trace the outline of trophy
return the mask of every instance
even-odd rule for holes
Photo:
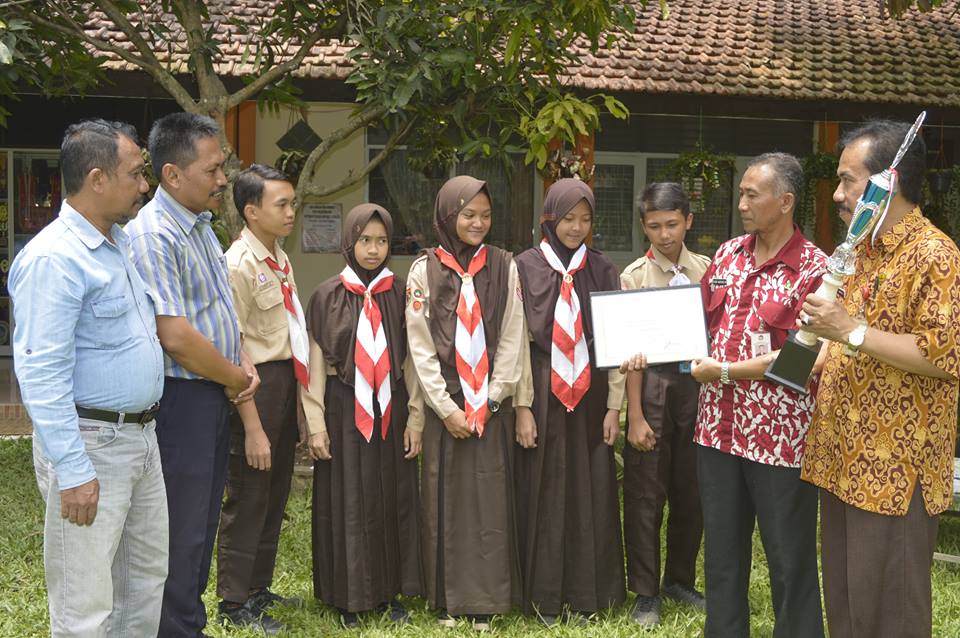
[[[826,272],[815,294],[831,303],[835,300],[843,278],[854,274],[856,258],[855,249],[873,230],[872,242],[886,214],[897,189],[897,173],[896,168],[914,140],[926,116],[925,110],[919,116],[908,132],[890,167],[881,172],[871,176],[864,192],[858,200],[845,240],[828,259]],[[820,350],[819,338],[812,332],[802,329],[790,334],[775,360],[765,372],[765,378],[802,393],[806,393],[807,382]]]

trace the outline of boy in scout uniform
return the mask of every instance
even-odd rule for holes
[[[256,409],[241,405],[232,422],[231,453],[218,544],[218,591],[221,617],[238,626],[249,626],[274,635],[284,626],[266,612],[273,603],[288,604],[295,603],[270,591],[282,518],[290,488],[296,446],[299,435],[297,420],[297,383],[308,387],[308,344],[303,311],[298,299],[291,265],[278,240],[292,233],[295,217],[295,190],[284,174],[274,169],[255,164],[238,174],[233,187],[235,204],[246,224],[226,255],[243,346],[257,368],[262,383],[255,399]]]
[[[672,363],[648,367],[645,371],[628,373],[626,386],[628,413],[627,445],[624,450],[624,531],[626,543],[628,586],[637,596],[632,618],[643,627],[660,624],[660,595],[702,609],[706,606],[703,595],[695,589],[695,568],[702,535],[702,517],[697,480],[695,447],[693,441],[699,391],[699,385],[689,373],[689,364]],[[623,290],[698,284],[710,261],[709,257],[689,252],[683,241],[693,221],[688,198],[678,183],[653,183],[646,188],[639,202],[643,230],[652,245],[646,254],[629,265],[620,276]],[[664,507],[669,496],[670,506],[667,534],[667,559],[661,588],[660,532]]]

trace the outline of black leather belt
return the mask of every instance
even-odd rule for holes
[[[123,413],[106,410],[88,408],[76,406],[78,417],[111,423],[120,423],[122,418],[122,423],[135,423],[143,425],[154,419],[159,410],[159,404],[157,403],[141,412],[135,412]]]

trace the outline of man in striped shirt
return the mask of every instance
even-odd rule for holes
[[[127,226],[132,261],[145,283],[156,308],[157,332],[164,351],[165,382],[157,422],[157,435],[168,499],[170,532],[170,565],[164,593],[159,634],[166,638],[199,636],[207,621],[201,597],[206,587],[224,487],[228,457],[230,400],[237,402],[251,398],[259,382],[255,369],[241,353],[241,342],[225,258],[211,225],[211,208],[220,207],[227,182],[223,169],[225,157],[219,143],[219,130],[212,118],[177,112],[156,121],[149,135],[149,147],[153,168],[160,183],[155,196]]]

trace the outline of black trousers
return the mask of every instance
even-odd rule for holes
[[[167,377],[157,419],[157,435],[168,502],[170,532],[169,571],[164,590],[160,624],[158,635],[163,638],[198,637],[206,624],[206,613],[201,597],[207,585],[225,482],[229,448],[229,419],[232,407],[224,393],[223,386],[206,380],[186,380]]]
[[[245,430],[238,413],[234,413],[231,419],[231,446],[226,488],[218,540],[218,595],[226,601],[245,603],[251,591],[269,587],[272,581],[284,511],[289,494],[299,433],[297,421],[297,383],[294,375],[292,359],[257,364],[261,385],[254,399],[264,431],[270,443],[271,469],[267,471],[256,470],[247,463],[245,455]]]
[[[824,634],[819,588],[816,539],[817,523],[817,491],[815,487],[800,480],[800,468],[777,467],[758,463],[698,445],[699,481],[704,520],[704,559],[707,613],[704,635],[708,638],[748,638],[750,634],[750,616],[748,590],[752,559],[752,540],[755,524],[759,524],[760,534],[768,564],[775,617],[774,638],[822,638]]]
[[[703,526],[697,476],[697,446],[693,441],[700,385],[688,374],[681,374],[674,364],[649,368],[644,374],[642,407],[645,418],[658,437],[656,447],[652,451],[641,452],[628,445],[624,445],[623,514],[629,588],[640,596],[655,596],[659,594],[661,575],[661,530],[665,503],[670,505],[666,538],[666,563],[663,572],[663,583],[677,583],[693,588],[695,584],[697,555],[700,549]]]

